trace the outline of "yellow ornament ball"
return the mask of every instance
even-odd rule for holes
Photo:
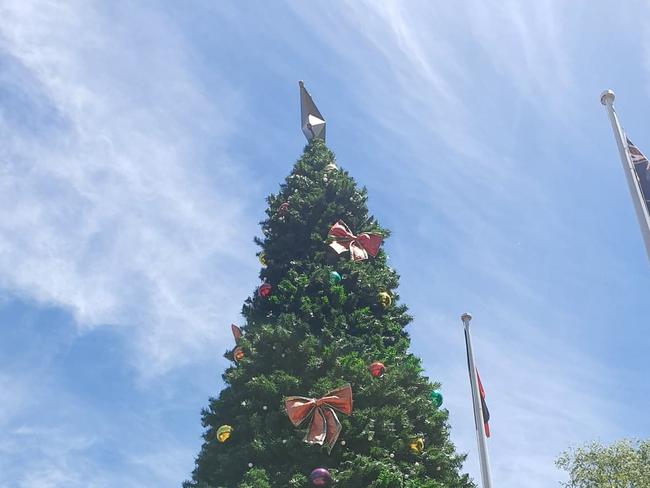
[[[217,440],[221,443],[223,443],[227,441],[230,437],[233,431],[233,428],[229,425],[223,425],[218,428],[217,433]]]
[[[419,454],[424,450],[425,446],[424,439],[420,437],[418,438],[413,438],[409,444],[409,448],[413,454]]]
[[[387,292],[383,291],[378,294],[378,300],[382,308],[386,309],[392,305],[392,296]]]
[[[264,268],[265,266],[266,268],[267,264],[266,256],[264,252],[262,252],[258,255],[258,259],[260,263]]]

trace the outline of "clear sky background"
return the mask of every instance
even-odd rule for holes
[[[644,26],[650,15],[650,3],[638,1],[299,1],[64,1],[0,0],[0,488],[172,488],[189,477],[201,443],[200,409],[222,388],[223,353],[233,345],[228,324],[240,321],[240,306],[259,282],[255,244],[268,193],[275,192],[306,144],[299,127],[298,79],[303,79],[328,121],[328,143],[343,167],[369,189],[371,211],[394,233],[386,243],[391,265],[401,273],[400,295],[416,319],[409,327],[413,352],[422,357],[429,377],[442,382],[456,446],[469,454],[465,467],[478,481],[478,467],[460,313],[472,311],[477,360],[487,390],[493,436],[489,443],[495,487],[549,488],[565,477],[554,468],[554,458],[566,447],[587,441],[650,436],[648,367],[650,271],[606,113],[599,100],[602,89],[615,89],[617,110],[630,137],[642,151],[650,152],[650,38]]]

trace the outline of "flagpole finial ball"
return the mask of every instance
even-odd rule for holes
[[[613,91],[608,89],[604,91],[601,95],[601,103],[602,105],[606,105],[609,103],[613,103],[615,98],[615,95]]]
[[[464,313],[461,315],[461,319],[464,324],[470,323],[468,322],[472,320],[472,315],[468,313]]]

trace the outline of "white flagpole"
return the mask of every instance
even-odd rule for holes
[[[477,376],[472,348],[469,324],[472,318],[471,314],[465,313],[460,317],[463,323],[466,342],[471,390],[472,394],[475,424],[477,435],[479,457],[482,481],[482,488],[492,488],[491,476],[488,455],[486,439],[484,428],[484,421]]]
[[[620,125],[618,118],[613,105],[615,95],[612,90],[605,90],[601,96],[601,103],[607,108],[609,117],[617,144],[621,160],[628,184],[643,237],[649,260],[650,258],[650,217],[638,182],[636,173],[630,155],[624,132]]]

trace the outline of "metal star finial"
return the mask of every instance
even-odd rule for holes
[[[303,81],[299,81],[300,90],[301,112],[301,128],[308,141],[310,141],[314,138],[319,138],[325,141],[325,133],[326,125],[325,120],[314,103],[312,98],[305,88]]]

